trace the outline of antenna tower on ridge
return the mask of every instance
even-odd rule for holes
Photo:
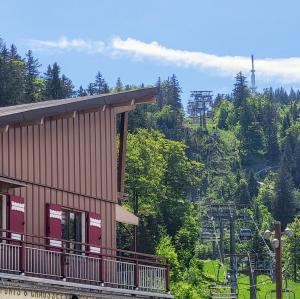
[[[255,56],[251,55],[251,61],[252,65],[251,74],[251,89],[253,93],[255,92],[256,88],[255,76],[254,61],[254,57]]]

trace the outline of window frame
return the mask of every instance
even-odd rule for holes
[[[86,237],[85,229],[86,227],[85,215],[86,213],[84,211],[76,209],[61,206],[61,210],[62,208],[62,213],[66,215],[67,215],[67,233],[68,237],[67,239],[64,238],[63,233],[64,232],[63,225],[63,214],[62,216],[61,224],[62,228],[62,239],[64,240],[77,242],[81,243],[85,243]],[[71,213],[75,214],[75,218],[73,219],[76,219],[76,213],[78,216],[78,218],[80,222],[79,227],[80,225],[79,231],[80,235],[80,239],[78,242],[75,235],[75,240],[69,238],[70,236],[70,230],[69,232],[70,224],[70,215]],[[82,250],[81,246],[79,244],[76,249]],[[74,223],[75,230],[74,234],[76,234],[76,224]],[[70,246],[71,243],[66,243],[68,244],[68,248],[71,249]]]

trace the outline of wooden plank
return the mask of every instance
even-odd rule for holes
[[[86,156],[85,149],[85,135],[84,124],[85,126],[84,120],[84,116],[83,114],[79,114],[79,162],[80,168],[79,172],[80,178],[80,192],[81,194],[85,194],[86,193],[86,189],[85,164],[85,154]]]
[[[22,180],[28,180],[28,163],[27,146],[28,140],[27,127],[22,127],[21,130],[21,158],[22,170],[21,168],[22,174]]]
[[[34,160],[33,158],[34,170],[34,182],[40,183],[40,157],[41,153],[40,148],[40,139],[39,130],[39,126],[35,125],[34,127],[33,125],[33,154]]]
[[[40,154],[40,183],[42,184],[46,184],[46,158],[47,160],[46,153],[46,147],[45,130],[45,126],[40,126],[39,129],[39,138],[40,142],[39,146]]]
[[[106,171],[107,167],[106,160],[107,155],[106,144],[106,133],[105,126],[106,128],[105,117],[105,112],[101,112],[100,120],[101,136],[101,167],[102,193],[101,198],[106,199],[107,199],[107,173]]]
[[[69,163],[68,161],[69,167],[68,171],[69,175],[69,190],[74,192],[75,190],[75,163],[74,150],[75,152],[74,145],[74,118],[70,118],[69,120],[68,118],[68,155]]]
[[[52,147],[51,128],[51,123],[50,121],[46,121],[45,126],[45,140],[46,144],[45,145],[45,173],[46,177],[45,178],[47,187],[48,186],[52,186]]]
[[[33,132],[33,128],[34,127],[30,126],[28,128],[28,141],[27,145],[28,167],[28,180],[33,181],[34,181],[34,158],[35,160],[34,153],[34,142],[33,138],[34,136]]]
[[[134,110],[136,109],[136,105],[129,105],[131,106],[127,106],[115,107],[114,110],[116,114],[119,114],[125,112],[129,112]]]
[[[57,151],[57,123],[54,119],[53,121],[51,121],[51,164],[51,182],[52,182],[51,186],[53,187],[57,187],[58,185],[58,170]]]
[[[15,132],[14,128],[11,128],[8,132],[8,139],[9,145],[8,143],[9,148],[8,153],[9,163],[8,167],[9,167],[8,171],[8,175],[11,177],[15,177],[15,157],[16,153],[15,146]]]
[[[85,128],[84,135],[85,155],[84,159],[85,169],[85,186],[86,184],[85,194],[90,195],[91,195],[91,148],[90,129],[90,115],[89,113],[85,113],[84,116],[84,130]]]
[[[68,135],[69,137],[68,124],[68,119],[63,119],[62,122],[62,136],[63,136],[62,140],[62,144],[63,152],[62,150],[63,156],[63,189],[66,190],[70,190],[69,180],[70,176],[69,165],[69,140]]]
[[[124,112],[121,114],[120,129],[119,143],[118,164],[118,170],[117,174],[118,178],[118,185],[117,189],[119,193],[124,193],[124,188],[125,184],[124,183],[125,177],[126,157],[126,150],[128,122],[128,112]]]
[[[56,152],[57,158],[57,184],[58,188],[63,189],[64,185],[64,175],[63,152],[63,132],[62,119],[58,119],[57,122],[57,148]]]
[[[91,163],[91,194],[94,198],[97,194],[96,189],[97,172],[96,169],[96,135],[95,130],[96,132],[95,125],[95,113],[90,113],[90,146],[91,150],[90,151],[91,155],[90,159]]]
[[[102,194],[102,178],[101,159],[101,135],[100,116],[100,112],[96,112],[98,113],[95,113],[95,132],[96,138],[95,136],[96,144],[96,152],[95,150],[96,158],[96,163],[95,161],[96,169],[96,196],[99,198],[101,198]]]
[[[105,119],[106,139],[106,145],[105,143],[106,149],[106,175],[108,179],[107,180],[107,195],[106,199],[112,200],[112,156],[115,151],[112,147],[112,143],[111,138],[112,140],[111,132],[112,128],[111,127],[111,118],[110,120],[111,114],[111,109],[107,109],[105,112]]]
[[[80,140],[79,142],[80,137],[79,122],[79,117],[77,116],[74,120],[74,162],[75,175],[76,173],[74,180],[75,180],[75,184],[74,188],[76,193],[80,193],[81,189],[81,185],[80,181],[81,177],[80,172]]]
[[[2,134],[3,138],[3,158],[2,163],[3,161],[3,175],[8,176],[9,174],[9,148],[8,150],[9,142],[9,137],[8,139],[9,134],[5,133]]]

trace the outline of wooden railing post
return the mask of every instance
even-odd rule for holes
[[[166,292],[169,292],[170,290],[170,264],[167,264],[166,267],[166,271],[165,275],[167,276],[165,276],[166,282]]]
[[[134,272],[134,284],[136,289],[140,288],[139,287],[139,267],[138,260],[135,261]]]
[[[61,259],[61,275],[63,280],[66,280],[66,268],[67,264],[66,259],[66,249],[62,243]]]
[[[21,234],[21,239],[19,250],[19,265],[20,273],[23,274],[25,273],[25,251],[26,249],[25,242],[22,238],[24,238]]]
[[[99,261],[99,280],[102,285],[104,282],[104,276],[103,261],[103,256],[101,253]]]

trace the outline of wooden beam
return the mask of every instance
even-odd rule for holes
[[[77,114],[77,111],[73,111],[69,113],[65,113],[59,114],[55,116],[50,117],[49,119],[54,120],[56,120],[64,118],[75,118]]]
[[[118,200],[122,201],[127,200],[129,195],[126,193],[124,193],[118,192],[117,195]]]
[[[156,102],[156,98],[154,97],[143,97],[145,98],[133,99],[119,104],[115,104],[111,105],[114,107],[129,106],[130,106],[138,104],[149,103],[154,103]]]
[[[135,101],[135,104],[152,103],[156,103],[156,98],[154,97],[150,97],[152,98],[142,98]]]
[[[132,105],[134,106],[127,106],[115,107],[114,109],[116,114],[122,113],[124,112],[128,112],[134,110],[136,107],[136,105]]]
[[[28,126],[43,125],[44,123],[44,118],[42,118],[44,117],[33,120],[21,122],[19,124],[21,127]]]
[[[9,128],[9,125],[5,125],[7,126],[0,127],[0,133],[7,133]]]
[[[123,193],[124,193],[124,183],[125,177],[126,157],[126,142],[127,138],[128,118],[128,112],[123,112],[122,114],[121,112],[120,131],[119,149],[118,160],[118,176],[117,174],[118,182],[118,192]]]

